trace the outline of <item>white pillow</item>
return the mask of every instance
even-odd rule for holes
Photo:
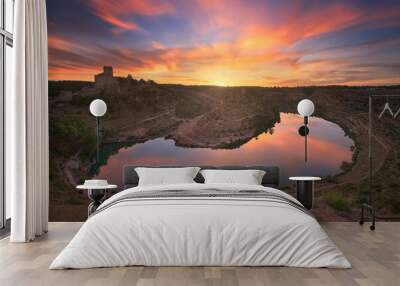
[[[201,168],[197,167],[192,167],[170,168],[156,168],[136,167],[135,170],[139,176],[139,180],[138,185],[140,186],[157,185],[174,184],[195,183],[194,179]]]
[[[204,178],[206,184],[213,183],[227,183],[240,184],[257,185],[261,185],[264,176],[266,172],[261,170],[221,170],[205,169],[200,172]]]

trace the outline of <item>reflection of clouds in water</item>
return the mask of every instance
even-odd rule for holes
[[[273,135],[262,133],[239,148],[230,150],[220,149],[176,147],[173,140],[161,138],[151,140],[131,147],[119,149],[118,153],[108,158],[107,165],[101,167],[98,177],[105,178],[114,183],[121,184],[123,166],[127,164],[140,165],[225,165],[233,164],[238,165],[275,165],[281,167],[281,178],[283,183],[287,183],[287,177],[293,175],[308,174],[324,176],[340,172],[340,166],[343,161],[350,161],[352,156],[350,151],[353,141],[345,135],[344,131],[338,125],[316,117],[310,118],[309,157],[309,163],[305,166],[304,159],[304,138],[298,135],[298,128],[303,124],[303,118],[293,114],[287,114],[281,113],[281,122],[275,125]]]

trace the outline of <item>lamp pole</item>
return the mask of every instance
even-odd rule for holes
[[[96,162],[99,163],[100,161],[100,117],[104,116],[107,110],[107,106],[105,102],[103,100],[99,99],[94,99],[91,103],[89,108],[90,112],[96,119]]]
[[[308,160],[308,136],[309,130],[308,128],[309,118],[313,113],[315,108],[313,102],[308,99],[304,99],[299,102],[297,107],[298,113],[304,117],[304,125],[300,127],[299,132],[300,135],[305,137],[305,162],[309,161]]]
[[[308,116],[305,116],[304,118],[305,134],[305,162],[309,161],[308,160],[308,154],[307,139],[308,131],[307,133],[308,129]]]
[[[99,153],[100,145],[100,120],[98,116],[96,116],[96,146],[97,144],[96,153],[96,161],[98,164],[100,160],[99,156],[100,157]]]

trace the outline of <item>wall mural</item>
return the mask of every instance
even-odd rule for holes
[[[324,177],[318,188],[314,213],[320,220],[349,220],[358,217],[360,203],[366,200],[368,189],[368,94],[400,94],[400,4],[396,1],[272,1],[144,0],[140,1],[80,0],[48,0],[50,149],[50,221],[86,220],[87,194],[75,191],[75,186],[89,178],[103,178],[120,186],[122,178],[122,166],[126,164],[153,165],[275,165],[280,167],[281,189],[293,194],[295,190],[287,177],[297,175],[312,175]],[[392,215],[400,213],[400,156],[398,149],[400,138],[399,119],[388,115],[378,119],[386,100],[377,99],[374,108],[374,187],[379,212]],[[309,123],[309,161],[304,163],[304,138],[297,133],[304,120],[296,113],[297,102],[307,97],[315,103],[316,110]],[[96,162],[95,118],[89,114],[89,103],[96,98],[104,100],[109,108],[102,120],[103,131],[99,162]],[[390,104],[395,111],[400,107],[400,99],[392,98]]]

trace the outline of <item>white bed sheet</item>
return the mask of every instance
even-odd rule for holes
[[[142,201],[126,201],[112,206],[88,219],[72,240],[51,264],[50,269],[105,267],[136,265],[155,266],[280,266],[350,268],[350,263],[332,241],[314,218],[289,205],[254,199],[210,198],[187,198],[182,200],[172,199],[154,199]],[[100,208],[107,206],[119,198],[131,192],[173,190],[202,190],[206,188],[215,188],[227,190],[262,190],[282,195],[296,202],[294,198],[276,189],[250,185],[214,184],[193,184],[136,187],[126,190],[115,195],[103,203]]]

